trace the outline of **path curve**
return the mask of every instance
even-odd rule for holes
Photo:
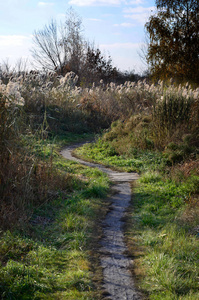
[[[130,269],[132,262],[130,258],[124,253],[127,253],[127,248],[124,241],[123,227],[124,223],[122,220],[130,203],[131,197],[130,181],[138,179],[138,174],[134,173],[117,172],[110,169],[99,164],[84,161],[84,160],[72,156],[72,151],[84,143],[79,143],[63,149],[60,153],[67,159],[76,161],[90,167],[96,167],[108,174],[109,177],[115,184],[113,188],[117,191],[110,198],[111,203],[111,208],[103,222],[103,237],[100,242],[101,246],[100,252],[101,256],[101,265],[103,269],[103,286],[106,296],[104,299],[120,300],[141,300],[141,294],[135,289],[135,285]]]

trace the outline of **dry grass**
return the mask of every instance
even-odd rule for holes
[[[72,190],[73,182],[72,176],[65,173],[58,173],[54,166],[48,162],[43,162],[37,159],[35,156],[22,153],[12,153],[6,161],[6,163],[1,163],[1,170],[0,174],[1,180],[0,195],[1,193],[0,218],[0,226],[4,228],[10,228],[19,221],[22,222],[30,218],[32,211],[35,207],[40,205],[52,199],[58,195],[58,191],[65,191],[69,192]]]

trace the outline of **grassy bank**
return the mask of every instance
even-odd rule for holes
[[[132,209],[129,217],[129,221],[127,231],[127,237],[130,250],[135,259],[135,267],[134,272],[138,277],[140,286],[146,293],[150,299],[197,299],[199,296],[199,285],[198,281],[199,267],[198,259],[199,257],[198,251],[199,241],[198,236],[199,232],[198,229],[199,213],[198,198],[194,198],[193,194],[198,193],[198,182],[199,178],[194,176],[184,181],[178,182],[174,180],[168,179],[156,173],[150,172],[142,175],[138,183],[133,189]]]
[[[0,289],[1,299],[99,299],[99,294],[94,287],[91,260],[93,246],[93,232],[95,224],[104,213],[106,205],[102,200],[106,197],[109,185],[109,181],[106,176],[96,169],[91,169],[65,159],[55,152],[52,153],[52,148],[56,149],[62,142],[55,144],[47,140],[44,142],[39,141],[35,143],[34,151],[34,155],[48,161],[50,156],[53,156],[53,162],[51,168],[55,171],[53,180],[57,179],[54,185],[49,185],[47,190],[48,196],[45,202],[41,203],[33,203],[24,209],[26,215],[16,223],[16,228],[11,227],[10,230],[1,231],[0,260],[1,258],[0,281]],[[63,143],[68,143],[67,138]]]
[[[86,145],[81,148],[77,149],[76,154],[89,160],[93,160],[126,171],[135,171],[140,174],[140,178],[133,186],[133,196],[126,229],[126,236],[130,253],[134,259],[134,266],[133,271],[137,279],[137,283],[149,299],[198,299],[199,295],[199,285],[198,278],[199,272],[198,253],[199,241],[198,237],[199,233],[198,225],[199,219],[199,206],[198,202],[199,186],[199,164],[196,148],[192,148],[192,154],[188,155],[181,152],[180,161],[176,158],[179,148],[172,143],[163,151],[156,149],[145,149],[135,148],[136,144],[129,143],[129,137],[127,133],[122,136],[121,131],[128,125],[120,123],[116,130],[115,125],[92,145]],[[182,143],[179,147],[183,148]],[[127,120],[126,123],[131,122]]]

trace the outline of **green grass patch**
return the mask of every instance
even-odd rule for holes
[[[100,294],[95,290],[91,268],[91,257],[92,245],[95,223],[103,214],[102,209],[104,205],[103,199],[107,194],[110,182],[106,175],[96,169],[89,168],[72,161],[68,161],[61,157],[57,152],[51,151],[53,148],[58,150],[60,146],[64,144],[63,140],[59,143],[48,141],[38,141],[34,150],[34,155],[41,157],[47,162],[51,156],[53,157],[52,164],[60,178],[63,174],[69,183],[67,187],[61,185],[58,189],[52,189],[52,186],[48,186],[48,193],[51,193],[45,202],[36,205],[33,203],[27,216],[27,220],[17,224],[15,229],[1,231],[0,256],[0,299],[100,299]],[[72,140],[65,140],[66,143]]]
[[[131,247],[132,255],[134,252],[134,246],[143,250],[135,255],[135,268],[138,275],[141,269],[140,287],[147,293],[150,299],[197,299],[199,296],[199,284],[198,280],[199,270],[199,263],[198,265],[199,254],[198,250],[199,244],[198,234],[193,231],[193,223],[184,222],[181,215],[187,206],[186,201],[192,193],[196,192],[198,188],[198,184],[189,178],[188,180],[177,184],[173,181],[160,176],[160,174],[148,171],[140,177],[139,182],[133,191],[134,194],[132,208],[128,230],[128,237]]]
[[[193,232],[193,224],[183,222],[182,217],[182,211],[186,208],[185,200],[197,187],[188,182],[180,185],[177,185],[170,181],[165,181],[156,176],[154,181],[154,176],[151,176],[151,180],[146,179],[145,174],[140,180],[138,186],[134,189],[133,208],[128,235],[129,240],[135,245],[142,250],[142,254],[136,255],[136,263],[137,273],[140,268],[142,273],[140,284],[141,288],[148,293],[150,299],[197,299],[199,296],[199,284],[198,280],[199,270],[199,254],[198,250],[199,244],[198,234]]]
[[[127,154],[119,155],[114,147],[110,143],[103,140],[99,138],[96,143],[86,144],[79,148],[75,150],[76,155],[88,160],[98,162],[107,166],[128,172],[137,172],[139,173],[145,171],[149,168],[152,170],[163,169],[165,166],[166,161],[161,153],[157,151],[153,151],[147,150],[145,151],[137,149],[132,149],[131,155]]]
[[[140,178],[133,188],[133,197],[131,210],[129,214],[129,220],[126,229],[126,235],[130,251],[135,259],[134,268],[134,272],[138,280],[137,283],[149,299],[190,300],[199,299],[199,254],[198,250],[199,246],[198,231],[194,231],[194,227],[198,225],[199,217],[198,201],[193,199],[199,192],[199,179],[197,171],[197,165],[194,161],[170,168],[165,154],[157,151],[142,150],[134,149],[130,152],[119,155],[112,142],[106,142],[103,138],[98,140],[95,144],[86,145],[78,149],[76,153],[86,159],[99,162],[109,166],[130,172],[135,171],[140,172]]]

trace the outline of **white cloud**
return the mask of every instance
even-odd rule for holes
[[[142,0],[131,0],[133,1],[129,1],[128,4],[129,5],[133,5],[131,4],[136,5],[142,4],[145,2]]]
[[[69,3],[70,4],[78,6],[118,6],[122,3],[127,1],[123,0],[70,0]]]
[[[101,22],[102,20],[103,19],[91,18],[87,18],[88,21]]]
[[[70,4],[80,6],[118,6],[122,4],[129,5],[138,5],[144,3],[144,0],[133,0],[129,1],[125,0],[70,0],[69,3]]]
[[[43,7],[49,6],[53,6],[55,4],[52,2],[38,2],[38,6]]]
[[[0,43],[1,47],[14,46],[22,46],[24,43],[25,42],[30,40],[30,37],[29,36],[17,35],[0,35]]]
[[[155,9],[155,7],[154,6],[150,7],[146,7],[138,6],[139,7],[131,8],[126,8],[122,11],[125,13],[124,17],[127,18],[133,19],[142,24],[145,24],[147,20],[151,14],[152,13],[154,13]]]
[[[123,27],[130,28],[135,26],[135,24],[131,23],[123,23],[119,24],[114,24],[115,27]]]
[[[1,47],[0,58],[0,63],[7,58],[9,59],[9,65],[10,63],[13,67],[19,58],[23,58],[26,59],[31,57],[29,49],[31,49],[32,45],[32,35],[27,36],[23,35],[0,35],[0,43]]]

